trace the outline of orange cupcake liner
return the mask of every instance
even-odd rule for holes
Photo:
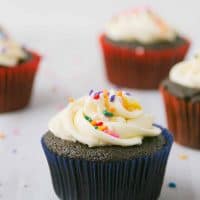
[[[168,90],[161,86],[160,90],[163,96],[165,107],[167,119],[168,126],[171,131],[174,135],[175,141],[180,144],[186,146],[193,148],[200,149],[200,102],[194,102],[179,98],[171,94]]]
[[[190,43],[186,38],[184,44],[172,48],[158,49],[160,50],[152,49],[145,49],[141,47],[134,48],[120,47],[119,45],[115,45],[107,41],[106,37],[103,33],[99,39],[102,48],[106,71],[107,77],[110,82],[116,85],[121,86],[132,88],[141,89],[157,89],[160,83],[168,74],[172,66],[178,62],[183,60],[190,46]]]
[[[31,57],[28,61],[11,68],[5,67],[0,67],[0,113],[7,112],[19,109],[24,107],[29,103],[31,95],[34,80],[36,73],[37,72],[40,60],[40,56],[37,54],[33,52],[29,51],[31,55]]]

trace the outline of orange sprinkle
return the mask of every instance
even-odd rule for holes
[[[0,140],[6,139],[5,138],[5,134],[2,132],[0,132]]]
[[[115,108],[114,107],[110,107],[109,110],[111,112],[115,112]]]
[[[95,126],[97,122],[94,120],[90,123],[94,126]]]
[[[118,96],[122,96],[122,91],[117,91],[116,94]]]
[[[100,125],[99,130],[104,131],[108,129],[108,127],[106,126],[101,126]]]

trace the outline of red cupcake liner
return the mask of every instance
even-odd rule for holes
[[[115,45],[111,43],[106,40],[106,37],[103,33],[100,37],[100,42],[103,52],[107,76],[108,80],[114,84],[131,88],[142,89],[157,89],[160,83],[168,74],[172,66],[178,62],[183,60],[190,46],[190,43],[186,38],[184,44],[172,48],[158,49],[160,50],[152,49],[143,49],[142,47],[134,48],[120,47],[119,45]]]
[[[180,144],[186,146],[193,148],[200,149],[200,102],[193,102],[183,99],[177,97],[170,93],[168,90],[161,86],[160,90],[163,96],[165,107],[167,117],[167,121],[169,129],[174,135],[175,141]]]
[[[40,60],[40,56],[33,52],[28,51],[31,55],[31,57],[28,61],[11,68],[7,67],[0,67],[0,113],[5,112],[7,112],[19,109],[25,107],[29,102],[31,95],[34,80],[39,64]]]

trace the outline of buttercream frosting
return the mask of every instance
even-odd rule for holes
[[[171,70],[169,74],[169,77],[170,81],[174,82],[181,85],[191,88],[196,88],[200,89],[200,54],[197,55],[197,56],[190,60],[181,62],[175,65]]]
[[[25,51],[17,42],[12,39],[4,32],[2,28],[0,28],[0,66],[7,67],[15,67],[18,63],[21,60],[26,59],[27,55]]]
[[[137,41],[145,44],[149,43],[153,43],[161,41],[170,41],[170,42],[175,40],[177,35],[176,31],[164,21],[161,17],[154,13],[151,9],[147,8],[137,8],[125,13],[123,13],[112,18],[110,22],[107,24],[105,32],[106,36],[111,39],[115,41]]]
[[[90,95],[87,95],[70,103],[66,108],[50,120],[49,125],[49,130],[56,136],[60,138],[65,140],[69,140],[75,142],[77,141],[81,143],[86,144],[90,147],[98,146],[113,145],[127,146],[138,145],[142,144],[143,137],[151,137],[158,136],[161,132],[161,130],[153,125],[153,118],[151,115],[144,112],[142,106],[129,94],[125,92],[112,90],[108,91],[104,91],[94,92],[90,92]]]

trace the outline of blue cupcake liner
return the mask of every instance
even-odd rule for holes
[[[158,151],[148,156],[139,157],[131,160],[111,161],[91,161],[80,159],[74,159],[60,156],[49,150],[45,144],[43,139],[41,140],[43,149],[45,153],[49,166],[55,192],[60,199],[65,200],[138,200],[155,200],[159,197],[162,185],[169,153],[173,142],[173,138],[171,134],[168,130],[161,127],[162,126],[154,125],[162,129],[162,133],[166,140],[166,144]]]

